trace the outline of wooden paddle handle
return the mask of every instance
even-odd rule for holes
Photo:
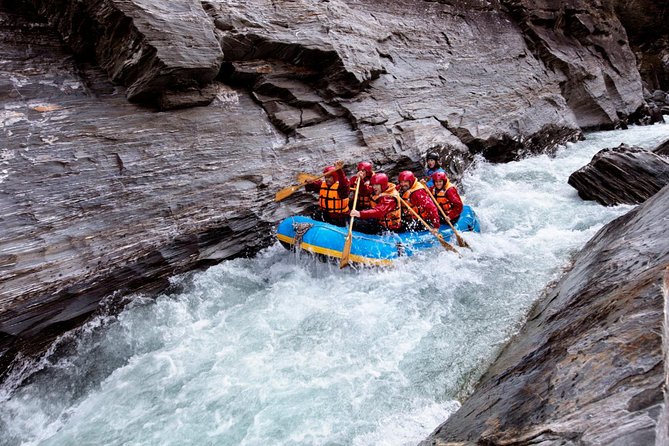
[[[445,212],[432,193],[426,185],[425,189],[438,209],[441,214],[445,219],[446,221],[450,223],[450,219],[446,214]]]
[[[426,186],[426,190],[441,213],[445,220],[452,230],[458,242],[458,246],[465,247],[471,249],[469,245],[459,234],[449,218],[430,190]]]
[[[334,172],[341,169],[343,167],[336,167],[335,170],[330,171],[322,174],[310,180],[300,183],[296,185],[285,187],[287,188],[282,189],[275,194],[275,201],[277,202],[282,200],[290,196],[298,190],[306,185],[330,175]]]
[[[441,233],[436,229],[431,226],[422,218],[420,216],[404,199],[400,197],[400,201],[425,227],[429,231],[439,240],[441,245],[445,248],[454,252],[459,253],[453,246],[446,242]]]
[[[437,231],[436,229],[431,226],[422,218],[420,216],[403,198],[399,197],[399,198],[402,203],[426,228],[427,229],[432,232],[433,231]]]
[[[351,247],[352,241],[352,235],[353,225],[355,217],[351,216],[347,235],[345,240],[345,244],[342,252],[342,256],[339,265],[340,269],[348,265],[349,261]],[[359,178],[355,189],[353,204],[353,209],[355,209],[357,202],[360,186],[362,182]]]

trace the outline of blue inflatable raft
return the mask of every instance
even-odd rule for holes
[[[438,239],[428,231],[399,233],[387,233],[380,235],[371,235],[353,231],[350,258],[351,262],[375,265],[390,265],[394,259],[403,256],[411,256],[417,253],[440,245]],[[295,216],[284,219],[277,227],[277,238],[287,249],[295,249],[296,244],[302,250],[334,258],[341,258],[348,227],[340,227],[303,216]],[[465,205],[459,219],[454,225],[458,232],[480,232],[480,225],[476,214],[469,206]],[[440,232],[446,240],[455,243],[455,238],[450,226],[445,224],[440,226]]]

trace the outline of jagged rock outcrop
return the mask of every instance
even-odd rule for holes
[[[604,1],[590,2],[585,1],[549,2],[539,2],[528,0],[504,0],[523,28],[529,45],[542,59],[547,67],[566,76],[560,84],[562,93],[580,126],[584,128],[617,124],[619,119],[626,121],[635,110],[622,111],[620,105],[629,101],[641,87],[640,80],[625,84],[631,72],[637,71],[631,52],[620,50],[629,48],[625,32],[617,18],[612,4]],[[600,101],[602,97],[609,98],[605,104]],[[635,107],[639,108],[643,104],[635,101]]]
[[[640,204],[656,193],[669,183],[669,160],[655,152],[638,147],[632,147],[622,144],[618,147],[602,150],[596,154],[588,164],[570,175],[568,183],[578,191],[580,197],[585,200],[594,200],[601,204],[608,206],[618,204]]]
[[[658,432],[658,424],[666,428],[667,409],[664,405],[665,355],[662,338],[668,334],[664,312],[665,298],[662,287],[663,277],[669,273],[669,239],[666,235],[666,222],[669,208],[669,186],[665,188],[647,202],[607,225],[592,238],[577,256],[571,269],[533,308],[523,329],[502,351],[463,406],[420,445],[534,445],[541,446],[593,444],[615,446],[664,444],[659,439],[668,437],[666,432]]]
[[[279,205],[271,200],[277,189],[293,182],[297,170],[314,171],[340,157],[352,164],[365,158],[392,175],[402,168],[418,169],[427,150],[440,152],[452,173],[459,174],[478,152],[493,160],[506,160],[578,138],[582,127],[614,127],[642,105],[641,83],[626,38],[608,3],[567,1],[559,8],[521,1],[439,1],[337,0],[168,2],[129,0],[27,2],[0,0],[0,134],[0,162],[0,362],[10,360],[21,343],[32,345],[90,313],[105,294],[164,288],[167,276],[256,251],[272,241],[271,230],[282,217],[304,210],[314,199],[300,192]],[[126,95],[140,104],[177,109],[162,113],[126,101]],[[30,12],[27,4],[35,5],[42,18]]]
[[[615,7],[616,12],[626,30],[629,37],[630,45],[636,57],[644,88],[644,98],[648,105],[646,112],[648,116],[641,119],[645,123],[663,122],[663,115],[669,115],[669,51],[669,3],[649,0],[642,0],[631,2],[624,0],[615,0]]]
[[[216,91],[209,85],[218,74],[223,56],[221,49],[214,35],[210,19],[204,11],[200,3],[190,0],[170,0],[169,5],[160,0],[98,0],[85,2],[68,0],[31,0],[40,16],[47,18],[74,52],[83,57],[94,57],[113,82],[127,87],[128,100],[152,104],[164,109],[198,105],[206,105],[214,99]]]

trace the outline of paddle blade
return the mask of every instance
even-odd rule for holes
[[[342,256],[339,265],[340,269],[346,267],[349,263],[350,254],[352,241],[352,236],[348,235],[346,238],[344,246],[342,253]]]
[[[281,201],[282,200],[290,196],[294,193],[300,188],[303,186],[301,185],[293,185],[295,186],[290,186],[283,189],[282,189],[275,194],[275,202]]]
[[[444,239],[442,235],[435,230],[433,233],[437,238],[442,246],[446,249],[452,251],[456,253],[459,253],[456,248],[455,248]]]
[[[296,176],[297,181],[300,183],[309,183],[317,180],[323,177],[322,176],[321,174],[320,176],[311,174],[304,172],[299,172]]]
[[[452,230],[455,236],[459,246],[462,247],[469,248],[470,250],[472,249],[469,245],[460,235],[457,231],[453,224],[451,223],[450,218],[446,220]]]
[[[472,249],[468,243],[456,232],[457,233],[455,233],[458,244],[461,247],[467,248],[471,250]]]

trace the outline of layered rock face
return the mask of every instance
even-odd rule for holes
[[[623,144],[616,148],[603,150],[597,153],[589,164],[570,175],[568,183],[578,191],[580,197],[586,200],[594,200],[601,204],[608,206],[618,204],[640,204],[656,193],[669,183],[669,160],[660,154],[665,150],[662,145],[654,152],[638,147],[630,147]],[[669,145],[669,141],[663,145]]]
[[[103,296],[163,288],[168,276],[258,250],[272,241],[272,228],[281,218],[304,210],[314,199],[301,193],[277,205],[272,199],[278,189],[293,182],[297,170],[314,171],[340,157],[352,165],[363,158],[392,174],[405,168],[416,169],[427,150],[439,152],[456,178],[477,152],[493,160],[504,160],[577,138],[582,127],[614,127],[642,106],[641,84],[625,34],[608,3],[567,1],[555,8],[551,2],[334,0],[166,2],[146,0],[32,1],[36,14],[21,2],[0,1],[0,87],[2,144],[0,158],[0,362],[10,360],[22,341],[46,340],[45,330],[59,331],[92,311]]]
[[[665,302],[662,279],[669,275],[669,238],[666,233],[669,205],[669,185],[641,206],[605,226],[584,248],[576,258],[572,268],[531,312],[524,328],[504,349],[483,377],[474,392],[458,411],[433,433],[422,445],[578,445],[584,444],[617,446],[665,444],[667,409],[664,404],[665,359],[669,348],[663,341],[669,335],[664,314]]]

